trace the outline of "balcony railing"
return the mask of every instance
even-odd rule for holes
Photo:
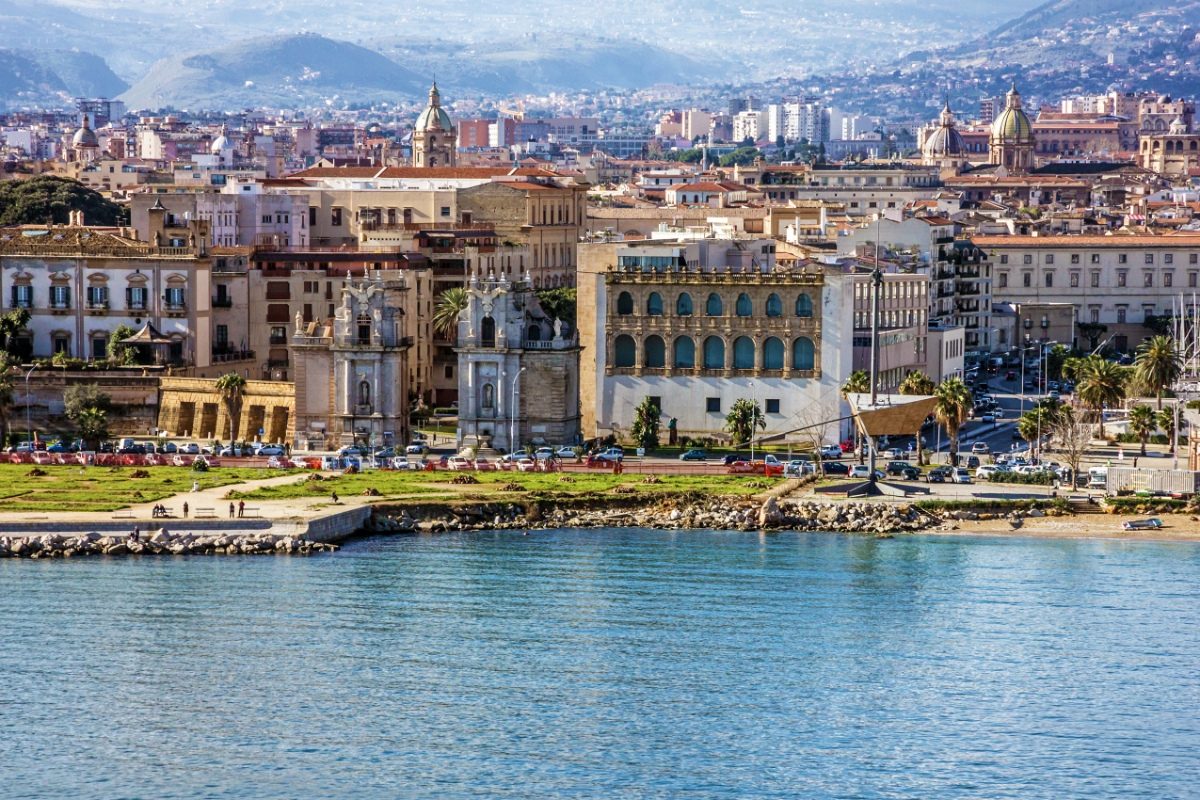
[[[231,350],[227,348],[215,347],[213,351],[212,356],[213,363],[220,363],[236,361],[255,360],[255,351],[251,350]]]
[[[286,335],[282,336],[277,335],[273,335],[269,337],[269,343],[272,345],[286,345],[288,342],[288,338]]]
[[[215,308],[228,308],[232,307],[233,302],[231,297],[227,296],[214,296],[212,299],[212,306]]]
[[[147,309],[147,304],[144,302],[132,302],[128,304],[127,309],[131,311],[141,312],[145,312]]]
[[[186,312],[187,308],[185,303],[166,303],[164,307],[167,313],[181,313]]]

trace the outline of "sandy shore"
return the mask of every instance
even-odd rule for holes
[[[937,535],[963,535],[1077,539],[1107,539],[1131,541],[1186,541],[1200,543],[1200,521],[1191,515],[1177,514],[1156,515],[1164,522],[1164,527],[1156,530],[1138,531],[1124,531],[1120,524],[1126,520],[1144,518],[1143,516],[1095,514],[1058,517],[1026,518],[1020,528],[1013,529],[1005,522],[993,520],[981,521],[954,521],[952,530],[930,530],[922,533]]]

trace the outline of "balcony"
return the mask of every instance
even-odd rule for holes
[[[286,345],[288,342],[288,337],[285,335],[273,335],[269,337],[269,344],[274,345]]]
[[[147,304],[143,302],[140,303],[136,302],[132,302],[128,304],[127,309],[132,312],[145,313],[147,309]]]
[[[180,303],[166,303],[164,306],[164,312],[169,316],[184,316],[187,312],[186,304]]]
[[[68,301],[67,303],[51,303],[50,308],[51,312],[55,314],[62,314],[69,313],[72,309],[71,305]]]
[[[255,351],[251,350],[234,350],[227,347],[218,345],[214,347],[212,354],[212,363],[221,363],[238,361],[255,360]]]
[[[109,303],[106,299],[101,301],[96,301],[88,302],[86,306],[87,312],[91,315],[105,315],[109,309]]]
[[[212,298],[212,308],[231,308],[233,304],[233,299],[229,296],[223,296],[219,295]]]

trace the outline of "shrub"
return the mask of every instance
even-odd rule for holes
[[[196,456],[192,462],[191,469],[196,472],[207,472],[209,469],[209,465],[206,459],[201,456]]]
[[[1041,473],[1023,474],[1011,472],[998,472],[986,479],[986,483],[997,483],[1019,485],[1035,485],[1048,486],[1054,482],[1055,476],[1049,473]]]

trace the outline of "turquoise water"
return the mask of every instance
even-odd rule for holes
[[[483,534],[362,540],[333,556],[39,561],[0,561],[0,794],[4,798],[344,797],[383,798],[627,797],[1180,798],[1200,795],[1200,547],[1185,544],[1001,539],[907,538],[883,541],[828,535],[613,530]]]

